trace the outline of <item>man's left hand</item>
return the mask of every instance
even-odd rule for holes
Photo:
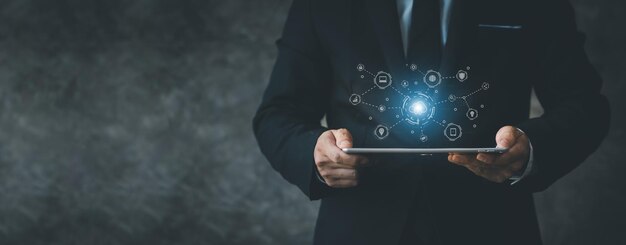
[[[452,163],[465,167],[475,174],[491,181],[501,183],[507,180],[524,168],[529,159],[530,150],[529,139],[521,130],[511,126],[505,126],[500,129],[496,135],[496,139],[497,147],[507,148],[508,152],[501,154],[484,153],[474,154],[470,154],[449,153],[448,160]]]

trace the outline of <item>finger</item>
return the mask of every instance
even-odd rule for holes
[[[492,165],[484,163],[476,159],[472,159],[471,155],[452,154],[448,157],[450,161],[465,167],[476,175],[484,178],[493,182],[501,183],[505,181],[509,178],[512,173],[508,167],[506,168],[496,165]]]
[[[347,158],[348,155],[344,153],[341,149],[337,147],[337,139],[335,136],[334,130],[330,130],[323,133],[318,140],[321,144],[320,145],[320,150],[324,156],[332,162],[341,162],[341,158]]]
[[[497,132],[496,137],[496,141],[497,147],[506,148],[510,150],[506,152],[510,152],[512,146],[516,144],[521,133],[517,128],[510,126],[504,126]],[[477,159],[485,163],[492,164],[502,155],[493,154],[485,153],[480,153],[477,155]]]
[[[334,188],[347,188],[356,186],[358,183],[358,182],[355,178],[354,180],[348,179],[329,179],[331,180],[327,180],[327,185]]]
[[[340,148],[351,148],[353,145],[353,141],[351,133],[347,130],[347,129],[343,128],[342,129],[334,130],[331,131],[333,135],[335,138],[335,145]]]
[[[523,136],[518,138],[517,142],[505,153],[501,155],[495,159],[494,164],[499,165],[506,165],[516,161],[524,159],[528,153],[528,141],[527,137]]]
[[[320,146],[319,150],[323,152],[327,150],[329,147],[337,145],[336,144],[336,139],[333,133],[330,130],[325,132],[318,138],[318,143],[316,143]]]
[[[345,164],[333,162],[331,160],[327,160],[320,164],[324,167],[322,168],[333,169],[356,169],[354,168],[356,167]]]
[[[357,178],[357,173],[356,169],[343,169],[339,168],[341,169],[334,169],[329,171],[328,179],[339,180],[356,180]]]
[[[373,162],[369,158],[357,155],[352,155],[343,153],[344,155],[340,154],[332,159],[328,156],[324,156],[321,161],[322,165],[332,168],[340,168],[353,169],[360,166],[365,166],[369,165]]]
[[[488,164],[481,161],[477,159],[472,155],[456,154],[452,154],[449,158],[450,161],[459,165],[473,168],[469,170],[475,170],[479,167],[482,169],[486,169],[490,170],[499,171],[503,169],[506,169],[501,166]]]
[[[349,166],[353,166],[365,165],[369,163],[369,159],[360,155],[348,154],[343,152],[342,148],[349,148],[353,146],[353,139],[351,134],[348,129],[342,128],[343,129],[331,130],[330,131],[334,140],[333,146],[327,145],[327,150],[331,159],[335,162],[344,164]]]
[[[475,159],[474,155],[460,154],[456,154],[454,153],[449,155],[448,160],[453,163],[457,164],[462,165],[472,164],[475,160]]]
[[[476,159],[477,159],[485,163],[490,164],[494,163],[495,159],[496,161],[497,156],[494,154],[483,153],[479,153],[478,155],[477,153]]]
[[[325,150],[326,157],[330,162],[338,164],[344,166],[340,168],[355,168],[359,166],[366,165],[370,162],[369,159],[360,155],[350,154],[345,153],[339,148],[333,145],[331,146],[326,146]]]
[[[512,126],[504,126],[497,132],[496,137],[496,142],[498,147],[507,148],[509,148],[514,145],[517,139],[521,134],[521,132],[514,127]]]

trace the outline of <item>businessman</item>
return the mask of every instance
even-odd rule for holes
[[[294,0],[282,36],[277,43],[279,53],[270,81],[254,120],[254,130],[261,149],[275,170],[312,200],[322,199],[314,237],[314,244],[542,244],[531,193],[543,190],[576,167],[597,148],[608,130],[609,114],[608,102],[600,93],[601,79],[584,54],[584,36],[577,31],[573,10],[568,0],[396,0]],[[400,131],[394,131],[384,140],[379,140],[371,133],[376,121],[368,118],[371,108],[353,106],[348,99],[351,94],[369,88],[354,70],[361,63],[406,79],[412,77],[406,64],[415,64],[420,68],[437,70],[448,74],[467,66],[472,66],[472,78],[490,82],[489,94],[484,99],[489,111],[481,116],[481,127],[462,141],[468,146],[488,144],[509,148],[509,152],[499,155],[492,154],[407,155],[347,155],[339,149],[347,147],[421,147],[438,145],[436,140],[425,144]],[[533,87],[545,111],[541,117],[529,119],[530,92]],[[319,122],[325,115],[327,128]]]

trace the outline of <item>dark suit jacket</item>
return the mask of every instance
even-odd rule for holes
[[[414,220],[419,238],[427,244],[537,244],[541,242],[531,193],[543,190],[578,165],[597,148],[608,129],[609,113],[607,100],[600,93],[601,79],[588,60],[583,50],[584,36],[576,30],[572,6],[565,0],[492,0],[456,1],[452,10],[447,44],[443,49],[441,64],[420,64],[424,70],[435,68],[447,75],[471,65],[470,77],[479,83],[488,80],[491,89],[478,102],[486,105],[486,111],[481,111],[481,126],[453,146],[493,144],[495,131],[503,125],[515,125],[527,134],[534,148],[534,166],[532,174],[515,185],[493,183],[476,176],[464,168],[448,163],[445,156],[389,156],[382,158],[377,166],[361,170],[359,187],[344,189],[331,189],[316,178],[313,151],[318,136],[327,129],[320,126],[320,120],[326,115],[329,128],[347,128],[353,133],[356,147],[395,146],[417,147],[445,145],[445,141],[423,144],[398,129],[383,141],[377,140],[372,132],[377,122],[368,118],[372,113],[371,108],[350,105],[348,98],[353,93],[360,93],[373,85],[363,81],[355,68],[360,62],[373,71],[383,70],[392,73],[396,82],[401,78],[412,79],[415,75],[405,66],[420,57],[404,57],[395,0],[295,0],[290,10],[282,37],[277,43],[279,52],[269,85],[254,120],[254,130],[261,149],[275,170],[291,183],[297,186],[311,199],[322,199],[315,234],[315,244],[396,244],[408,220]],[[540,118],[529,119],[529,99],[533,87],[545,111]],[[521,29],[494,28],[488,25],[514,25]]]

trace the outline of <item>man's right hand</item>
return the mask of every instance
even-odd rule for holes
[[[344,188],[353,187],[358,184],[358,177],[357,168],[370,162],[366,157],[355,155],[350,155],[343,152],[341,148],[349,148],[353,146],[351,133],[346,129],[339,129],[337,130],[329,130],[323,133],[318,139],[315,147],[314,154],[315,163],[318,171],[328,186],[335,188]]]

